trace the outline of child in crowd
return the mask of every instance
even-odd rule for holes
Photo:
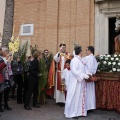
[[[71,60],[69,59],[67,60],[66,60],[65,64],[65,68],[62,72],[62,81],[61,82],[65,84],[65,91],[67,91],[67,88],[69,84],[69,80],[70,72],[70,64]]]

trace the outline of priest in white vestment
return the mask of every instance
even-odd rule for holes
[[[98,64],[95,57],[94,56],[94,47],[92,46],[88,46],[86,50],[86,54],[88,55],[84,58],[83,57],[83,61],[85,65],[85,69],[91,73],[91,75],[95,74],[97,70]],[[93,82],[87,82],[87,94],[86,99],[87,97],[86,101],[87,99],[87,110],[97,109],[96,108],[96,104],[95,89],[95,83]]]
[[[60,47],[60,52],[57,53],[54,57],[55,62],[57,63],[56,66],[57,67],[56,74],[55,86],[54,95],[55,100],[56,98],[56,103],[60,103],[59,104],[62,105],[61,103],[65,103],[65,93],[61,91],[61,82],[62,72],[65,68],[65,62],[68,58],[69,60],[71,56],[70,55],[67,51],[66,53],[66,45],[63,43],[61,43],[59,47]]]
[[[82,51],[80,46],[76,46],[78,47],[75,47],[75,54],[76,54],[72,60],[71,61],[70,68],[71,70],[70,77],[67,89],[67,95],[66,100],[65,109],[64,113],[66,118],[73,118],[78,119],[79,116],[85,116],[87,115],[86,102],[86,84],[85,79],[88,79],[89,77],[90,76],[85,73],[85,68],[83,63],[81,59],[81,57]]]

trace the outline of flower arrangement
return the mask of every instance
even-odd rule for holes
[[[19,37],[18,35],[17,39],[13,39],[15,38],[12,36],[9,43],[8,44],[9,52],[10,50],[14,59],[18,56],[20,57],[22,63],[24,63],[26,56],[27,49],[28,45],[28,42],[24,43],[21,47],[20,44],[19,40],[20,42]]]
[[[15,25],[13,26],[13,31],[12,31],[13,33],[12,33],[12,36],[9,43],[8,43],[8,47],[10,52],[11,51],[12,52],[12,57],[14,55],[14,53],[18,52],[20,46],[20,41],[19,41],[19,34],[18,35],[16,39],[14,38],[14,29],[15,29]],[[20,32],[19,33],[20,33]]]
[[[12,37],[9,43],[8,42],[9,51],[11,51],[13,56],[15,52],[18,52],[20,44],[19,43],[19,36],[14,42]]]
[[[119,55],[115,54],[113,55],[104,55],[96,56],[96,58],[98,62],[98,70],[96,71],[101,72],[120,72],[120,53]]]

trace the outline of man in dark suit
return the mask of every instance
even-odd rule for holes
[[[24,107],[26,110],[31,110],[30,105],[29,107],[30,102],[30,98],[31,98],[33,92],[33,107],[40,108],[40,105],[39,107],[37,99],[38,97],[38,81],[39,67],[39,63],[38,58],[39,52],[35,51],[33,55],[33,57],[30,62],[30,65],[28,79],[28,88],[26,97]]]

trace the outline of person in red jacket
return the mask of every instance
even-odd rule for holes
[[[0,48],[0,112],[3,112],[2,103],[1,105],[3,90],[4,92],[4,80],[3,73],[3,69],[5,69],[9,61],[9,63],[10,63],[12,59],[11,60],[12,57],[7,55],[8,53],[8,49],[6,48],[1,48],[5,51],[3,52]],[[5,100],[5,97],[4,98]]]

